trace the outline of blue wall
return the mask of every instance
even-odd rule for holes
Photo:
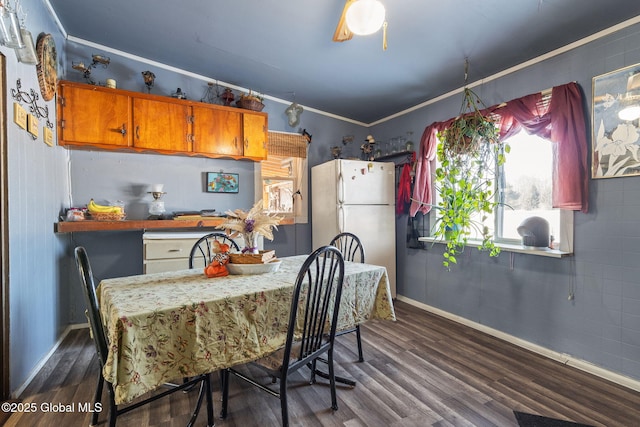
[[[640,177],[590,180],[590,211],[586,214],[575,212],[575,257],[560,259],[503,252],[496,260],[470,247],[459,260],[460,264],[448,272],[442,265],[442,245],[428,246],[426,250],[407,249],[405,242],[407,216],[402,216],[397,219],[398,263],[398,294],[563,354],[567,354],[631,378],[640,379],[640,181]],[[583,89],[590,124],[592,77],[640,62],[640,25],[635,25],[506,75],[474,88],[486,105],[493,105],[575,80]],[[412,130],[417,141],[425,127],[433,122],[447,119],[459,113],[461,94],[457,94],[392,121],[373,126],[372,133],[382,140]],[[567,299],[575,288],[575,300]]]
[[[68,197],[68,181],[66,172],[68,161],[68,152],[58,147],[50,147],[43,142],[43,127],[45,120],[40,118],[39,137],[35,140],[13,122],[13,100],[11,90],[17,88],[17,79],[21,80],[22,90],[28,93],[33,90],[40,96],[36,104],[49,109],[49,120],[55,124],[55,101],[45,102],[41,99],[35,66],[19,63],[13,50],[5,47],[0,47],[0,53],[6,57],[6,90],[3,94],[7,113],[8,198],[9,254],[10,360],[10,386],[12,391],[22,385],[36,366],[50,351],[69,322],[67,294],[67,257],[65,241],[53,233],[53,225],[61,208],[65,205]],[[55,40],[60,61],[64,60],[64,41],[41,0],[26,0],[21,3],[28,13],[25,24],[32,34],[34,43],[40,33],[51,33]],[[29,112],[29,104],[22,103],[23,107]]]

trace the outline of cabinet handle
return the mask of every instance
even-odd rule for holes
[[[126,128],[126,124],[124,122],[120,130],[120,134],[121,133],[123,137],[125,136],[127,132]]]
[[[249,146],[249,142],[248,138],[246,139],[245,140],[245,147],[248,148]]]
[[[180,252],[183,250],[181,249],[169,249],[168,252]]]
[[[136,126],[136,139],[140,140],[138,139],[140,139],[139,132],[139,126],[140,125]]]
[[[234,138],[234,142],[233,140],[234,146],[236,149],[237,147],[237,140],[238,140],[237,136],[235,137]]]

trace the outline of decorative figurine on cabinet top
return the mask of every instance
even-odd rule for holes
[[[156,77],[154,73],[150,71],[147,70],[142,72],[143,79],[148,91],[149,94],[151,89],[154,86],[155,78]]]

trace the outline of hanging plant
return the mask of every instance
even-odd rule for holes
[[[447,268],[457,263],[457,256],[463,252],[469,238],[473,235],[480,235],[482,239],[479,249],[489,251],[489,256],[497,256],[501,250],[495,246],[489,227],[484,223],[493,213],[499,203],[495,198],[495,169],[505,162],[505,153],[509,153],[509,147],[500,140],[498,127],[492,118],[480,112],[485,108],[478,96],[470,89],[465,87],[461,114],[445,129],[438,133],[437,157],[439,165],[435,172],[435,184],[441,200],[435,208],[441,211],[431,235],[446,241],[443,264]]]

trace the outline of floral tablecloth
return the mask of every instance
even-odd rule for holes
[[[281,347],[285,342],[292,291],[297,274],[307,256],[283,257],[279,271],[260,275],[231,275],[220,278],[207,278],[200,269],[101,280],[98,291],[102,316],[109,342],[109,352],[103,375],[115,387],[115,400],[117,404],[125,403],[167,382],[240,364],[255,360]],[[380,266],[346,262],[338,329],[345,329],[373,318],[395,320],[395,316],[386,269]]]

